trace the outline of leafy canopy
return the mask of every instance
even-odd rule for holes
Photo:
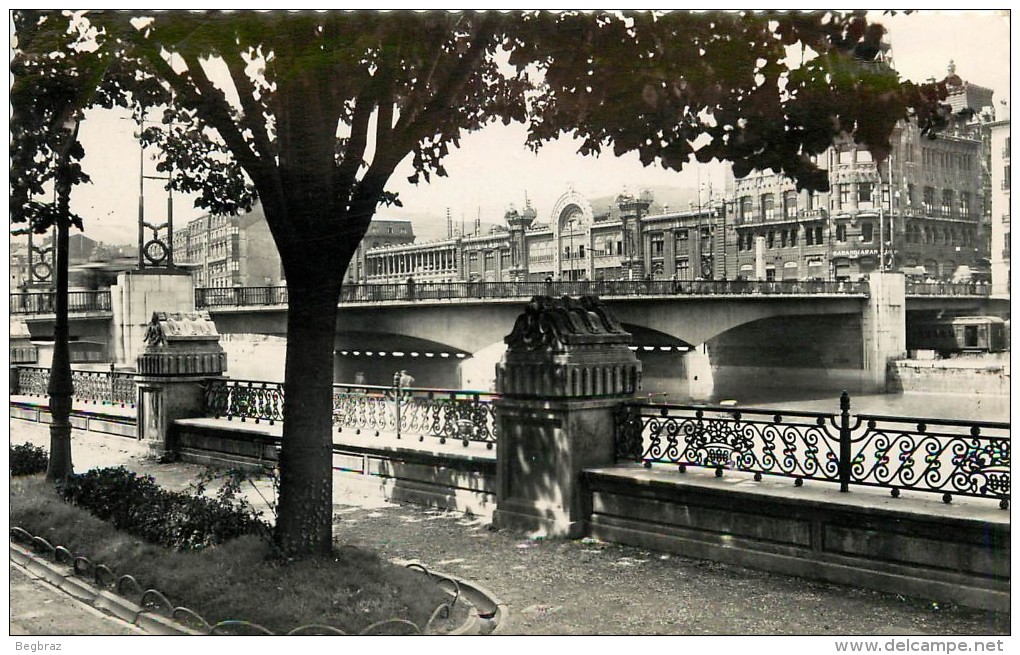
[[[494,122],[527,122],[531,147],[566,134],[580,139],[582,153],[637,153],[643,163],[679,170],[690,161],[731,160],[736,176],[767,167],[795,179],[801,187],[824,189],[828,181],[811,160],[841,135],[850,135],[883,159],[893,124],[912,115],[929,134],[945,124],[944,85],[906,83],[881,61],[883,29],[857,12],[645,12],[107,11],[77,12],[15,11],[12,170],[26,172],[12,181],[12,219],[46,227],[45,203],[36,202],[52,172],[55,127],[64,108],[125,106],[140,112],[162,108],[161,124],[148,126],[142,138],[163,148],[162,171],[171,172],[174,190],[197,194],[196,205],[219,214],[247,210],[257,194],[272,205],[314,201],[328,221],[372,211],[379,202],[400,202],[384,188],[397,165],[410,155],[414,182],[444,175],[443,159],[464,133]],[[300,230],[312,227],[299,216],[290,216]],[[87,181],[76,167],[76,181]],[[76,145],[73,160],[84,155]]]

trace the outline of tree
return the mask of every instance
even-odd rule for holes
[[[50,415],[50,444],[46,478],[52,481],[63,480],[73,474],[70,415],[73,389],[69,353],[68,312],[68,235],[71,224],[81,227],[81,219],[69,211],[69,195],[73,185],[88,180],[77,163],[85,153],[77,140],[80,108],[86,105],[101,75],[102,57],[83,54],[70,48],[66,40],[52,34],[37,21],[25,20],[24,14],[16,14],[14,18],[20,46],[30,55],[18,58],[11,65],[16,80],[11,89],[11,214],[13,222],[28,224],[14,233],[44,232],[51,227],[56,227],[56,239],[54,346],[48,388]],[[49,203],[36,200],[48,182],[53,183],[55,200]]]
[[[927,130],[937,126],[939,89],[900,82],[895,72],[874,62],[882,30],[855,13],[701,13],[297,12],[93,12],[73,16],[70,38],[117,54],[100,87],[101,102],[148,108],[168,101],[156,88],[174,94],[160,129],[147,130],[145,138],[163,147],[174,190],[198,193],[197,205],[215,212],[240,212],[258,196],[285,269],[289,296],[283,439],[277,543],[288,554],[327,553],[331,546],[331,396],[333,347],[342,277],[379,204],[400,202],[386,187],[399,164],[410,156],[414,182],[445,174],[441,161],[462,135],[497,120],[527,122],[532,147],[566,133],[582,138],[582,152],[638,152],[643,162],[679,170],[690,160],[731,159],[737,173],[772,167],[815,189],[828,183],[809,159],[845,132],[882,154],[894,123],[912,112]],[[792,46],[800,46],[806,62],[792,70],[785,57]],[[48,17],[55,33],[66,34],[66,24]]]

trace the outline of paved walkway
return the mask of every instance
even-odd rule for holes
[[[333,501],[336,539],[374,549],[385,557],[398,560],[419,560],[431,568],[470,579],[497,595],[509,608],[510,619],[500,632],[512,634],[537,634],[812,635],[969,635],[1010,634],[1009,616],[750,570],[738,567],[587,540],[534,540],[521,533],[492,529],[485,521],[460,514],[337,494]],[[185,464],[162,465],[143,459],[138,443],[128,439],[74,431],[72,454],[78,472],[97,465],[122,465],[153,476],[163,485],[177,489],[186,489],[201,468]],[[12,420],[11,443],[48,443],[46,426]],[[12,585],[12,632],[17,611],[39,606],[34,586]],[[78,634],[109,634],[92,624],[82,623]],[[28,631],[48,624],[18,624]]]

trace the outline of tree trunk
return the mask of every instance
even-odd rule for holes
[[[337,273],[335,258],[332,266],[326,265],[318,270],[303,266],[304,275],[288,278],[288,323],[285,374],[285,396],[282,446],[280,454],[280,492],[275,540],[286,556],[313,555],[329,555],[332,543],[332,385],[334,344],[341,271]]]

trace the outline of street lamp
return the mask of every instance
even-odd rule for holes
[[[54,338],[53,354],[47,390],[52,421],[50,425],[50,450],[46,478],[53,481],[62,480],[73,474],[73,466],[71,458],[71,433],[70,414],[73,390],[69,348],[68,304],[69,281],[68,277],[69,259],[68,255],[70,222],[69,197],[72,183],[70,161],[70,151],[77,138],[81,118],[76,111],[71,111],[65,118],[61,126],[65,134],[64,141],[59,148],[55,176],[55,188],[57,200],[56,225],[56,272]]]

